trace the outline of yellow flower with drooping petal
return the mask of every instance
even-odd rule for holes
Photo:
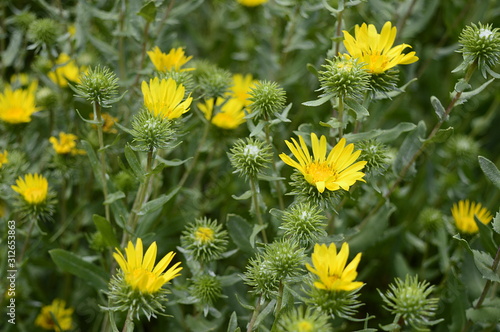
[[[76,146],[78,137],[73,134],[68,134],[60,131],[59,135],[59,139],[53,136],[48,139],[52,144],[54,149],[57,154],[70,154],[72,155],[85,154],[85,151],[77,148]]]
[[[347,261],[349,254],[349,245],[345,241],[338,253],[335,244],[331,243],[328,247],[324,244],[316,244],[313,252],[311,256],[313,266],[306,263],[306,268],[312,273],[320,278],[313,283],[316,288],[330,291],[352,291],[361,287],[364,283],[355,281],[357,274],[357,268],[361,258],[361,253],[358,253],[350,263],[346,266]]]
[[[366,63],[364,68],[373,74],[380,74],[400,64],[410,64],[416,62],[419,58],[415,56],[416,52],[413,51],[406,54],[402,53],[406,48],[412,48],[407,44],[401,44],[393,47],[397,32],[397,28],[392,26],[391,22],[386,22],[379,35],[374,25],[364,23],[360,26],[356,24],[355,29],[354,37],[344,30],[344,45],[350,55],[343,55],[349,58],[358,58],[360,62]]]
[[[31,121],[31,115],[41,110],[35,106],[35,95],[38,84],[38,81],[33,81],[27,89],[20,89],[12,90],[11,86],[7,85],[6,86],[3,93],[0,93],[0,120],[12,124],[27,123]]]
[[[135,248],[130,240],[126,249],[125,248],[126,257],[117,249],[113,256],[119,265],[124,274],[125,282],[134,289],[144,294],[152,294],[158,292],[160,288],[174,278],[180,275],[179,273],[183,267],[177,267],[181,264],[178,262],[166,270],[173,258],[175,253],[171,251],[160,260],[155,267],[155,263],[157,252],[157,245],[154,241],[143,256],[143,246],[141,238],[137,238]]]
[[[166,72],[171,70],[178,71],[190,71],[196,68],[187,68],[181,69],[181,67],[187,63],[193,56],[186,56],[184,52],[183,48],[179,47],[180,48],[171,49],[168,54],[163,53],[156,45],[152,50],[147,52],[147,53],[156,69],[161,72]]]
[[[246,121],[245,118],[245,113],[243,109],[243,104],[238,99],[232,98],[228,100],[221,98],[217,98],[216,106],[219,106],[219,110],[213,116],[214,110],[214,98],[210,98],[203,103],[198,103],[197,105],[200,110],[204,113],[206,119],[210,121],[215,125],[221,128],[226,129],[234,129]]]
[[[35,321],[35,325],[47,330],[52,330],[58,332],[69,330],[72,328],[72,316],[74,309],[72,308],[65,308],[66,304],[64,300],[58,299],[54,299],[51,305],[44,306]]]
[[[8,163],[8,154],[7,150],[3,150],[5,151],[2,153],[0,153],[0,167],[2,167],[2,165]]]
[[[45,202],[47,198],[48,192],[48,182],[46,178],[39,174],[35,173],[36,174],[26,174],[24,178],[20,177],[16,180],[16,185],[12,185],[11,188],[22,196],[26,202],[36,205]]]
[[[80,75],[84,70],[76,65],[75,61],[69,57],[66,53],[61,53],[57,59],[55,65],[54,69],[48,73],[48,76],[53,82],[61,87],[67,87],[69,81],[79,83],[80,81]]]
[[[228,97],[237,99],[246,107],[253,102],[248,99],[251,97],[250,94],[251,89],[258,81],[253,79],[251,74],[244,75],[240,74],[233,74],[233,84],[230,88],[230,92],[226,93]]]
[[[192,101],[192,97],[188,97],[183,101],[185,93],[185,87],[181,84],[177,85],[176,81],[172,78],[159,80],[157,76],[149,81],[149,85],[144,80],[141,87],[144,97],[144,105],[153,115],[171,119],[177,118],[188,111]]]
[[[484,224],[488,224],[492,220],[492,216],[490,212],[484,207],[480,203],[472,202],[468,200],[462,200],[457,203],[453,205],[451,211],[457,227],[459,231],[470,234],[477,233],[479,230],[475,221],[474,216],[481,222]]]
[[[258,6],[262,4],[267,2],[269,0],[237,0],[237,2],[245,6],[249,7],[253,7]]]
[[[303,138],[299,135],[299,143],[292,138],[293,144],[288,141],[285,142],[297,160],[297,162],[284,153],[280,153],[280,158],[288,165],[293,167],[300,171],[308,183],[314,185],[321,194],[326,189],[332,191],[340,189],[348,190],[357,181],[361,181],[366,182],[362,179],[365,174],[360,172],[366,164],[366,161],[359,161],[354,163],[361,153],[361,149],[353,153],[354,147],[353,143],[346,146],[346,141],[344,137],[336,144],[326,157],[327,145],[326,137],[322,135],[320,139],[312,132],[311,137],[313,156],[310,155],[309,150]]]

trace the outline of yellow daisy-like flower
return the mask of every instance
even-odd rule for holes
[[[386,22],[379,35],[374,25],[364,23],[360,26],[356,24],[355,29],[355,38],[346,31],[343,31],[344,37],[344,45],[350,55],[344,55],[348,58],[358,58],[360,62],[366,63],[364,68],[373,74],[380,74],[400,64],[410,64],[416,62],[419,58],[415,56],[416,52],[413,51],[403,55],[403,50],[411,46],[407,44],[401,44],[393,47],[397,32],[397,28],[392,26],[391,22]]]
[[[183,48],[179,47],[180,48],[171,49],[168,54],[163,53],[156,45],[152,50],[147,52],[147,53],[156,69],[161,72],[166,72],[171,70],[178,71],[190,71],[196,68],[187,68],[181,69],[181,67],[187,63],[193,56],[186,56],[184,52]]]
[[[72,316],[74,309],[72,308],[65,308],[66,304],[64,300],[58,299],[54,299],[51,305],[44,306],[35,321],[35,325],[47,330],[53,330],[57,332],[63,331],[70,330],[72,326]]]
[[[78,137],[73,134],[67,134],[63,132],[59,132],[59,139],[53,136],[48,139],[52,144],[54,149],[57,154],[70,154],[72,155],[85,154],[85,150],[77,149],[76,146]]]
[[[171,119],[177,118],[188,111],[192,101],[192,97],[188,97],[183,101],[185,93],[185,87],[181,84],[177,85],[176,81],[172,78],[159,80],[157,76],[156,78],[150,80],[149,85],[143,80],[141,88],[144,96],[144,102],[145,106],[153,115]]]
[[[233,84],[231,88],[229,93],[227,94],[230,98],[234,98],[238,100],[246,107],[252,103],[249,99],[251,97],[249,93],[251,89],[258,81],[253,79],[251,74],[244,75],[240,74],[233,74]]]
[[[366,182],[362,178],[365,174],[359,171],[366,165],[367,161],[359,161],[354,163],[361,153],[361,149],[353,153],[354,145],[349,143],[346,147],[346,140],[343,138],[336,144],[326,157],[327,145],[326,137],[322,135],[319,141],[317,135],[312,132],[311,137],[313,156],[312,158],[303,137],[299,135],[299,143],[292,138],[293,144],[288,141],[285,142],[297,160],[297,162],[284,153],[280,153],[280,158],[288,165],[294,167],[302,173],[307,182],[315,186],[321,194],[326,189],[333,191],[340,189],[348,190],[357,181],[361,181]]]
[[[80,82],[80,75],[82,71],[70,57],[66,53],[61,53],[57,59],[55,65],[55,69],[49,72],[48,76],[53,82],[61,87],[67,87],[69,81],[74,82]]]
[[[492,216],[490,212],[484,207],[480,203],[472,202],[468,200],[462,200],[457,203],[459,204],[454,204],[451,210],[454,219],[457,227],[461,232],[466,233],[472,234],[478,232],[478,228],[474,219],[474,216],[476,216],[478,220],[484,224],[488,224],[492,220]]]
[[[39,111],[39,108],[35,106],[35,95],[38,84],[38,81],[33,81],[27,89],[18,89],[14,90],[7,84],[3,93],[0,93],[0,120],[12,124],[27,123],[31,121],[31,115]]]
[[[26,174],[24,178],[20,177],[16,180],[16,185],[12,185],[11,188],[22,196],[26,202],[36,205],[45,202],[47,198],[48,192],[48,182],[46,178],[39,174],[35,173],[36,174]]]
[[[360,288],[364,282],[356,282],[357,272],[356,270],[361,258],[361,253],[358,253],[352,261],[346,266],[347,261],[349,254],[349,246],[345,241],[338,253],[335,244],[331,243],[328,247],[324,244],[316,244],[311,257],[313,266],[306,263],[306,268],[312,273],[318,276],[319,280],[314,282],[315,288],[331,291],[351,291]]]
[[[2,153],[0,153],[0,167],[2,167],[2,165],[8,163],[8,154],[7,150],[3,150],[5,151]]]
[[[220,110],[213,116],[214,108],[214,98],[210,98],[203,103],[198,103],[197,105],[200,110],[204,113],[206,119],[210,121],[215,125],[221,128],[231,130],[229,129],[234,129],[246,121],[245,118],[245,113],[243,109],[244,108],[242,103],[239,99],[232,98],[226,101],[226,100],[222,98],[218,98],[216,104],[218,106],[220,106]]]
[[[253,7],[258,6],[262,4],[267,2],[269,0],[237,0],[237,2],[245,6],[249,7]]]
[[[179,262],[175,264],[166,271],[167,267],[176,253],[170,252],[161,259],[155,267],[155,263],[157,252],[157,245],[154,241],[143,256],[143,247],[142,240],[138,237],[135,248],[130,240],[126,249],[126,259],[118,249],[116,253],[113,253],[113,256],[118,263],[123,272],[126,283],[139,292],[145,294],[150,294],[158,292],[160,288],[174,278],[180,275],[179,273],[182,269]]]

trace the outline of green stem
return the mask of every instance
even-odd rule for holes
[[[31,235],[36,219],[32,219],[26,236],[26,240],[24,244],[20,255],[18,260],[18,264],[20,265],[27,250],[28,245]]]
[[[122,331],[123,332],[133,332],[134,328],[134,324],[132,316],[132,310],[129,309],[129,310],[126,317]]]
[[[260,190],[256,178],[252,178],[251,177],[250,182],[252,197],[252,201],[254,208],[254,212],[256,217],[259,224],[259,225],[264,226],[264,222],[262,216],[259,203],[258,196],[260,194]],[[268,243],[267,234],[266,236],[265,228],[261,228],[263,229],[261,230],[264,243]]]
[[[101,170],[101,174],[102,188],[104,197],[104,201],[106,201],[108,197],[107,179],[106,172],[106,165],[104,145],[103,132],[103,121],[101,113],[101,108],[99,103],[97,101],[93,102],[94,119],[100,123],[97,126],[97,131],[98,135],[99,147],[98,153],[100,162]],[[105,212],[105,218],[110,222],[110,209],[108,204],[104,204]]]
[[[262,297],[261,296],[257,299],[257,303],[253,312],[251,319],[248,324],[247,327],[247,332],[251,332],[253,329],[253,327],[260,311],[261,305],[261,301]]]
[[[281,210],[284,210],[284,206],[283,195],[281,188],[281,182],[281,180],[274,181],[276,189],[276,193],[278,197],[279,206]],[[267,143],[271,146],[273,146],[270,136],[270,129],[269,122],[266,117],[266,124],[265,129],[266,139]],[[279,177],[279,173],[276,166],[276,163],[273,159],[272,165],[272,169],[274,174]]]
[[[197,146],[197,148],[193,157],[193,159],[189,166],[186,170],[181,179],[178,185],[180,187],[182,187],[186,181],[190,174],[194,168],[201,152],[201,148],[204,142],[205,142],[208,135],[210,124],[210,122],[207,122],[205,126],[204,131],[200,140]],[[214,104],[215,106],[215,101]]]
[[[150,25],[150,21],[147,21],[144,30],[143,37],[143,41],[141,53],[141,59],[140,57],[138,68],[142,69],[143,68],[146,51],[146,49],[148,38],[148,33]],[[137,86],[140,76],[140,70],[138,70],[134,81],[133,87]]]
[[[337,22],[336,37],[340,40],[341,36],[342,29],[342,25],[343,13],[345,11],[340,11],[338,14],[337,18]],[[340,42],[341,41],[337,41],[335,43],[335,56],[339,54],[340,50]]]
[[[340,140],[343,136],[343,125],[344,127],[343,120],[343,116],[345,107],[343,98],[339,96],[338,101],[337,113],[339,124],[340,122],[339,133],[339,138]]]

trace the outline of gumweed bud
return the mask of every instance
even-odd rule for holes
[[[271,162],[272,154],[272,147],[268,144],[257,139],[250,138],[246,138],[246,140],[240,139],[236,142],[230,150],[229,157],[231,164],[235,170],[234,172],[238,173],[246,178],[254,178]]]
[[[103,107],[110,107],[112,103],[116,101],[115,95],[117,94],[118,86],[118,79],[114,73],[109,70],[109,68],[97,66],[88,70],[87,72],[80,76],[80,81],[74,89],[76,96],[86,99],[92,103],[96,103]]]
[[[182,233],[181,240],[181,245],[196,261],[206,262],[213,261],[221,258],[222,253],[226,250],[228,242],[228,232],[222,229],[222,225],[217,223],[217,220],[213,220],[205,218],[200,218],[189,224]]]
[[[59,38],[61,28],[58,22],[52,19],[46,18],[42,19],[38,19],[31,23],[28,32],[28,38],[36,45],[42,45],[51,46],[56,43],[58,36]]]
[[[251,102],[249,106],[251,113],[257,118],[270,119],[273,114],[282,111],[285,105],[286,99],[286,93],[276,82],[266,81],[259,81],[254,84],[249,93]]]

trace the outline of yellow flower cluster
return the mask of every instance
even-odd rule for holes
[[[27,203],[35,205],[40,204],[46,201],[48,193],[48,182],[46,178],[39,174],[26,174],[24,178],[20,177],[16,180],[16,185],[12,185],[11,188],[16,192],[20,194]]]
[[[48,77],[56,84],[61,87],[67,87],[69,82],[74,82],[78,83],[80,80],[80,76],[85,70],[82,66],[82,68],[78,67],[74,60],[69,57],[66,53],[61,53],[54,64],[55,68],[48,73]]]
[[[459,231],[470,234],[477,233],[479,230],[474,218],[475,216],[482,224],[488,224],[493,218],[490,212],[479,203],[473,202],[468,201],[470,200],[462,200],[457,203],[453,205],[451,211],[457,227]]]
[[[73,134],[68,134],[60,131],[59,135],[59,139],[53,136],[48,139],[52,144],[54,149],[57,154],[67,154],[76,155],[85,154],[85,151],[77,148],[76,146],[78,137]]]
[[[66,304],[64,300],[58,299],[54,299],[52,304],[43,307],[40,313],[35,320],[35,325],[47,330],[52,330],[58,332],[69,330],[72,328],[72,316],[74,309],[72,308],[65,308]]]
[[[177,85],[176,81],[172,78],[160,80],[157,76],[149,81],[149,84],[143,81],[141,87],[144,98],[144,105],[153,115],[171,119],[176,119],[188,111],[192,101],[192,97],[187,97],[184,101],[185,87],[181,84]]]
[[[186,57],[183,49],[179,47],[180,48],[171,49],[168,54],[163,53],[156,45],[152,50],[147,52],[147,53],[156,69],[161,72],[166,72],[171,70],[176,71],[190,71],[195,69],[193,68],[187,68],[181,69],[181,67],[187,63],[193,56]]]
[[[11,86],[7,84],[2,94],[0,92],[0,120],[12,124],[27,123],[31,121],[31,115],[41,110],[35,106],[35,93],[38,85],[38,81],[33,81],[28,87],[27,89],[20,89],[12,90]]]

